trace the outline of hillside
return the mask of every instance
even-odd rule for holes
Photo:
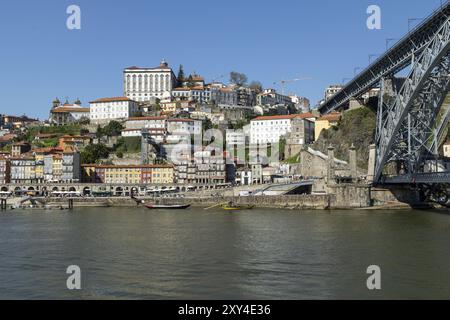
[[[360,109],[351,110],[344,113],[342,118],[337,127],[333,127],[327,130],[322,131],[321,135],[314,145],[313,148],[327,154],[327,149],[331,144],[335,149],[335,156],[340,159],[348,161],[348,151],[352,144],[356,147],[357,153],[358,166],[361,168],[367,168],[369,155],[369,147],[374,141],[376,126],[376,114],[368,108],[358,108]]]

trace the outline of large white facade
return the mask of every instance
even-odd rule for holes
[[[165,61],[162,61],[159,67],[153,68],[142,68],[134,66],[124,69],[124,88],[125,96],[136,101],[149,101],[152,97],[162,99],[170,97],[173,89],[176,85],[176,77],[172,70]]]
[[[179,118],[175,119],[171,119],[167,120],[167,130],[170,134],[175,135],[181,135],[185,134],[196,135],[200,135],[202,132],[202,121],[190,119],[184,119]]]
[[[255,144],[278,143],[281,137],[292,131],[293,120],[297,118],[301,118],[315,120],[311,114],[293,114],[295,115],[275,116],[264,116],[253,119],[250,124],[250,143]]]
[[[90,117],[91,123],[103,123],[108,122],[112,120],[122,120],[127,119],[133,115],[134,113],[138,111],[138,103],[126,97],[118,97],[116,98],[104,98],[100,99],[90,102]]]

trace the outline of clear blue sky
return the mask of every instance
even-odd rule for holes
[[[322,96],[325,87],[353,75],[355,67],[367,67],[369,55],[384,52],[386,38],[399,38],[408,31],[408,18],[424,18],[440,5],[441,0],[412,1],[407,0],[275,0],[181,1],[137,0],[118,1],[96,0],[53,0],[31,1],[2,1],[0,16],[0,86],[1,90],[0,113],[35,116],[42,119],[47,118],[51,102],[56,96],[63,100],[66,96],[72,101],[79,97],[85,105],[94,98],[123,95],[122,71],[124,67],[135,65],[152,67],[158,65],[161,58],[165,58],[177,73],[179,64],[183,64],[186,72],[196,71],[209,81],[232,70],[247,73],[249,80],[260,80],[265,87],[272,87],[274,81],[308,75],[312,80],[290,84],[286,90],[308,97],[314,105]],[[71,4],[80,5],[82,12],[82,30],[69,31],[66,27],[66,8]],[[368,30],[366,9],[373,3],[382,8],[382,30]]]

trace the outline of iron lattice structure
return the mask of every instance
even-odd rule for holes
[[[396,179],[405,180],[405,177],[410,177],[409,182],[415,182],[413,177],[423,174],[425,160],[437,154],[437,147],[448,121],[449,115],[448,109],[444,111],[443,116],[438,119],[438,115],[450,88],[450,18],[447,18],[418,56],[412,55],[413,62],[410,71],[399,91],[394,89],[394,97],[386,99],[384,81],[382,81],[377,123],[376,146],[376,157],[374,182],[387,182],[382,177],[384,168],[388,163],[395,162],[398,170],[397,174],[405,176],[395,178],[391,182],[395,183]],[[435,174],[428,177],[441,181],[449,173]]]
[[[338,92],[332,97],[319,106],[319,110],[323,115],[347,105],[352,98],[359,98],[368,91],[378,85],[383,78],[396,73],[402,70],[411,64],[412,57],[420,55],[434,37],[436,33],[450,16],[450,1],[446,1],[443,5],[426,19],[418,26],[404,37],[385,53],[359,74],[353,79],[345,85],[343,89]]]

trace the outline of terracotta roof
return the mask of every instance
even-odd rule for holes
[[[14,143],[13,146],[29,146],[29,143],[22,141],[20,142]]]
[[[60,139],[65,139],[63,140],[70,139],[79,139],[86,140],[91,138],[89,136],[75,135],[63,135],[65,136],[61,136]]]
[[[91,167],[100,168],[119,169],[130,169],[149,168],[173,168],[173,165],[103,165],[83,164],[82,167]]]
[[[167,65],[160,65],[156,67],[143,67],[133,66],[125,68],[125,72],[127,70],[153,70],[160,69],[171,70],[171,68]]]
[[[334,113],[327,114],[319,118],[317,121],[333,121],[331,122],[339,121],[341,118],[342,117],[341,113],[336,112],[332,112]]]
[[[147,117],[131,117],[126,120],[129,121],[137,121],[154,120],[163,120],[167,119],[167,117],[161,116],[151,116]]]
[[[199,120],[192,119],[180,118],[172,118],[174,119],[169,119],[166,121],[173,122],[188,122],[201,121]]]
[[[51,110],[51,113],[88,113],[90,112],[90,108],[72,107],[61,107]]]
[[[175,88],[171,91],[184,91],[201,90],[205,90],[205,87],[201,86],[197,86],[195,87],[181,87]]]
[[[47,147],[45,148],[41,148],[33,149],[32,152],[37,153],[45,153],[58,152],[62,152],[63,150],[62,148],[56,147]]]
[[[134,101],[127,97],[111,97],[109,98],[101,98],[90,102],[90,103],[94,103],[111,102],[117,102],[130,101]]]
[[[38,138],[47,138],[56,137],[57,135],[58,134],[50,133],[40,133],[35,136]]]
[[[3,136],[0,136],[0,141],[8,142],[9,141],[13,140],[16,136],[17,135],[11,134],[7,134]]]
[[[311,113],[305,113],[303,114],[296,114],[286,115],[266,116],[261,116],[251,120],[252,121],[256,121],[275,120],[286,120],[298,118],[302,119],[309,118],[317,118]]]

